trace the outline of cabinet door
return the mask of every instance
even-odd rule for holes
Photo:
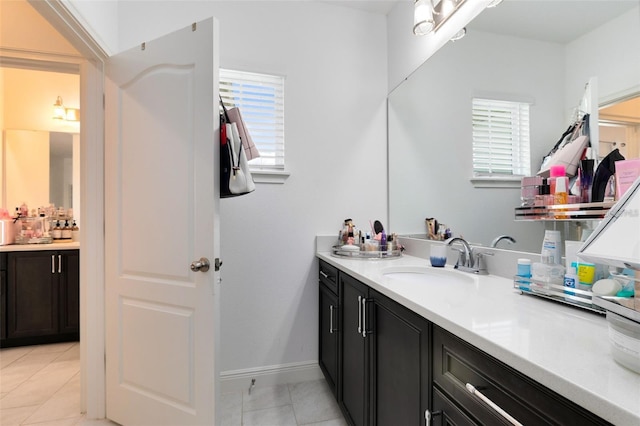
[[[339,340],[338,315],[338,297],[323,284],[320,284],[319,324],[320,328],[319,333],[320,338],[319,347],[319,364],[333,393],[337,398],[338,368],[338,344]]]
[[[59,325],[59,303],[58,280],[55,274],[56,263],[55,252],[47,251],[36,251],[32,252],[16,252],[8,253],[7,284],[7,338],[53,335],[58,333]]]
[[[381,294],[370,289],[370,319],[365,324],[370,333],[371,385],[371,414],[374,424],[381,426],[416,425],[423,423],[425,410],[429,407],[429,396],[431,388],[429,369],[431,360],[429,323],[423,318]]]
[[[79,251],[77,250],[60,251],[56,256],[56,263],[57,261],[56,272],[58,273],[60,293],[60,333],[75,333],[79,332]]]
[[[430,413],[431,415],[431,420],[426,422],[427,425],[450,426],[476,426],[477,424],[441,392],[437,388],[433,388],[433,408]]]
[[[341,326],[342,348],[341,375],[341,399],[340,404],[347,420],[351,425],[360,426],[368,424],[368,393],[369,379],[366,373],[368,365],[367,354],[367,338],[363,331],[362,325],[364,301],[368,295],[368,287],[349,276],[344,274],[339,274],[339,281],[341,318],[339,322]]]

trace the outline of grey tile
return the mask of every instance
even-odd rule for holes
[[[243,399],[242,391],[236,391],[234,392],[223,393],[220,398],[220,404],[219,421],[222,426],[242,426],[242,397]]]
[[[343,418],[338,405],[325,380],[317,380],[313,381],[303,382],[289,385],[295,415],[299,425],[307,424]]]
[[[291,405],[285,405],[277,407],[243,412],[243,426],[297,426],[296,419]]]
[[[292,403],[287,385],[276,385],[278,386],[259,388],[254,388],[250,395],[247,390],[243,392],[243,411],[250,411],[259,409],[277,407],[290,404]]]
[[[339,418],[341,419],[337,419],[320,422],[314,423],[310,423],[303,426],[348,426],[348,423],[343,419],[345,418]],[[301,425],[303,424],[298,424]]]

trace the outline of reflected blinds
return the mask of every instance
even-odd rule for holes
[[[529,104],[525,103],[490,99],[474,98],[472,102],[473,142],[473,171],[475,176],[528,176],[530,172]]]

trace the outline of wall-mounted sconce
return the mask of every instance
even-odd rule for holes
[[[422,36],[437,31],[446,20],[455,13],[466,0],[415,0],[414,7],[414,22],[413,31],[416,36]]]
[[[53,106],[53,119],[71,121],[80,121],[80,110],[76,108],[67,108],[64,106],[62,98],[58,96]]]

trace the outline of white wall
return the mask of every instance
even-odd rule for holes
[[[565,91],[566,99],[565,107],[567,111],[576,106],[583,93],[585,83],[592,77],[598,77],[598,97],[601,101],[610,101],[622,95],[627,95],[634,92],[640,94],[640,7],[636,7],[628,12],[606,23],[567,45],[566,50],[566,87]]]
[[[564,70],[562,65],[564,50],[562,45],[516,38],[475,31],[472,35],[442,48],[390,95],[389,112],[390,214],[391,224],[403,233],[426,233],[425,217],[434,217],[451,228],[456,236],[461,235],[473,242],[487,245],[500,234],[509,234],[519,242],[519,250],[539,251],[543,231],[540,224],[513,222],[513,208],[520,204],[520,188],[474,188],[469,180],[472,175],[472,143],[471,100],[474,96],[487,96],[500,99],[533,102],[530,109],[531,125],[531,168],[534,173],[539,167],[542,157],[553,145],[564,128],[563,109]]]
[[[124,49],[212,15],[219,19],[221,27],[221,66],[229,68],[285,75],[285,127],[287,168],[292,174],[284,184],[258,184],[255,192],[242,198],[221,200],[222,256],[222,371],[227,371],[317,360],[318,275],[314,238],[318,234],[336,234],[344,218],[350,217],[362,228],[370,218],[386,221],[386,34],[386,17],[315,2],[156,2],[127,2],[119,5],[119,45]]]
[[[121,2],[120,0],[93,0],[89,1],[81,0],[61,0],[91,36],[104,50],[107,54],[112,55],[120,51],[118,43],[118,7]],[[153,2],[147,2],[147,5],[151,6]]]

